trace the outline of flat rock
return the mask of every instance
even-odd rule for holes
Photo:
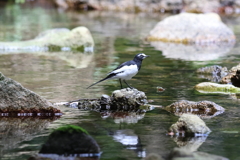
[[[210,133],[211,131],[206,125],[204,121],[197,116],[195,115],[187,114],[183,114],[178,120],[178,121],[169,128],[169,134],[175,134],[177,135],[181,133],[183,135],[206,135]]]
[[[199,44],[226,43],[230,43],[235,42],[235,36],[232,30],[231,30],[223,23],[218,15],[214,13],[203,14],[185,13],[181,13],[181,14],[168,17],[161,21],[151,30],[149,36],[146,38],[150,41],[159,41],[192,44],[192,43]]]

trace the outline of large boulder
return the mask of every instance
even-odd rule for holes
[[[205,44],[218,43],[235,42],[235,36],[232,30],[227,27],[221,20],[221,19],[217,14],[213,13],[203,14],[185,13],[181,13],[181,14],[168,17],[161,21],[151,30],[149,36],[146,38],[150,41],[162,41],[166,42],[185,43]]]
[[[85,51],[93,51],[94,43],[92,36],[90,32],[86,27],[81,26],[70,30],[66,28],[60,28],[52,29],[45,31],[41,33],[35,38],[31,40],[26,41],[14,42],[0,42],[0,51],[16,52],[17,51],[47,51],[51,49],[66,50],[77,49],[83,47]]]
[[[60,111],[52,106],[52,104],[45,99],[41,97],[35,93],[25,88],[19,83],[7,77],[5,77],[0,71],[0,112],[5,113],[10,113],[8,114],[15,113],[31,113],[31,115],[33,115],[39,113],[60,113]]]

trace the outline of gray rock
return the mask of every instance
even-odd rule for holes
[[[149,36],[146,38],[150,41],[159,41],[192,44],[192,43],[199,44],[225,43],[227,42],[231,43],[235,43],[235,36],[232,30],[231,30],[222,22],[220,16],[214,13],[202,14],[185,13],[181,13],[181,14],[168,17],[161,21],[151,30]]]
[[[112,101],[112,105],[119,107],[124,106],[129,107],[133,106],[137,106],[138,107],[147,103],[147,98],[144,92],[140,91],[136,90],[138,89],[134,89],[124,88],[126,89],[116,90],[112,93],[111,99]]]
[[[39,113],[43,112],[52,113],[61,112],[57,109],[52,107],[52,104],[45,99],[41,97],[35,93],[25,88],[19,83],[7,77],[5,77],[0,71],[0,112],[9,113]]]
[[[172,125],[169,129],[169,134],[173,134],[180,135],[178,134],[187,135],[199,135],[201,136],[209,134],[211,131],[206,125],[204,121],[199,118],[198,116],[189,114],[183,114],[176,123]]]

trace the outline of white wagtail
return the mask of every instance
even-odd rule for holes
[[[122,81],[129,87],[132,89],[134,89],[125,81],[130,79],[137,74],[141,67],[142,61],[144,59],[150,56],[143,54],[145,53],[140,53],[136,55],[133,60],[128,61],[123,63],[120,65],[115,69],[111,72],[109,73],[107,77],[89,86],[87,89],[103,81],[110,79],[119,79],[120,85],[121,85],[121,89],[123,88],[122,85]]]

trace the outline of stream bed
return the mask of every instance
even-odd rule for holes
[[[236,16],[228,17],[223,16],[221,20],[233,30],[237,38],[235,45],[222,47],[200,46],[194,49],[189,46],[169,44],[151,44],[144,40],[151,29],[161,20],[171,15],[156,13],[136,13],[108,12],[92,11],[84,12],[64,11],[52,8],[28,7],[22,8],[18,5],[11,5],[0,8],[0,41],[19,41],[32,39],[44,30],[55,28],[67,28],[71,29],[82,25],[89,29],[95,42],[95,53],[83,53],[79,51],[21,52],[14,52],[0,51],[0,70],[4,75],[17,81],[27,88],[33,91],[54,103],[69,101],[84,98],[99,98],[103,94],[111,95],[113,91],[120,88],[119,82],[115,80],[110,80],[100,83],[89,89],[85,89],[89,85],[105,77],[107,73],[123,62],[131,59],[138,53],[144,53],[151,56],[143,61],[141,70],[133,79],[128,81],[129,84],[145,93],[152,104],[166,106],[179,100],[200,101],[206,100],[215,102],[226,109],[225,113],[203,120],[212,131],[207,137],[195,137],[191,138],[168,136],[166,134],[170,126],[177,121],[178,117],[160,108],[155,108],[141,115],[124,114],[104,116],[97,112],[80,110],[61,106],[57,106],[64,113],[62,117],[46,118],[21,117],[21,118],[0,117],[1,130],[0,141],[0,159],[25,160],[38,152],[50,133],[57,128],[69,124],[77,125],[87,130],[100,146],[102,153],[100,159],[129,160],[141,159],[152,153],[166,157],[174,147],[187,146],[199,151],[222,156],[234,160],[240,159],[240,101],[238,95],[214,93],[213,94],[199,93],[192,87],[201,82],[209,82],[208,78],[196,73],[197,68],[213,65],[225,66],[229,69],[240,62],[240,48],[239,37],[240,17]],[[162,87],[166,90],[159,93],[156,87]],[[189,51],[199,50],[196,54]],[[68,61],[62,58],[64,55]],[[205,51],[201,55],[201,50]]]

